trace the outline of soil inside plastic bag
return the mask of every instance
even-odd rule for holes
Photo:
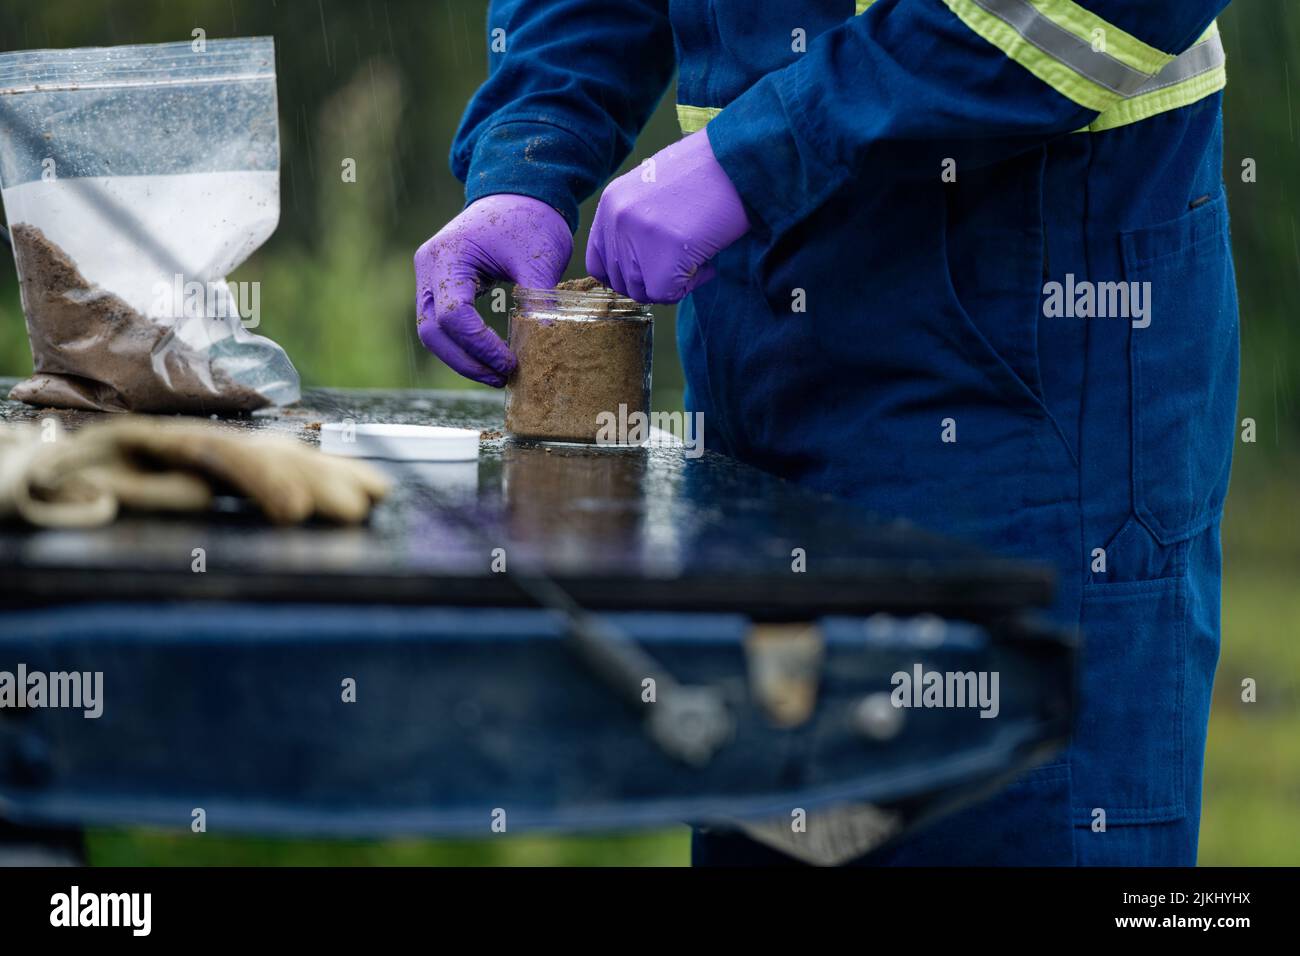
[[[265,395],[230,380],[202,354],[173,335],[173,327],[141,314],[117,296],[87,281],[67,254],[34,225],[18,223],[11,230],[33,356],[34,375],[12,388],[9,398],[35,405],[102,411],[118,411],[223,414],[253,411],[270,403]]]

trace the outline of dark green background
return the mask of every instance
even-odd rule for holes
[[[279,231],[234,277],[261,283],[261,331],[285,345],[307,384],[389,387],[466,387],[423,350],[414,335],[412,252],[462,206],[461,188],[447,170],[448,146],[465,102],[486,73],[485,4],[474,0],[137,0],[43,0],[0,7],[0,50],[189,40],[195,26],[211,37],[270,34],[276,37],[282,138],[282,216]],[[1297,476],[1300,390],[1300,145],[1300,0],[1238,0],[1221,19],[1229,66],[1225,162],[1240,286],[1243,352],[1240,415],[1258,422],[1258,443],[1239,444],[1225,531],[1224,645],[1210,735],[1202,845],[1204,863],[1300,863],[1300,481]],[[220,835],[98,833],[91,842],[95,862],[683,863],[686,858],[685,830],[662,834],[574,839],[508,838],[472,843],[316,843],[233,839]],[[26,375],[31,366],[13,270],[0,267],[0,374]],[[656,331],[655,405],[678,406],[682,381],[672,342],[672,309],[661,309]],[[629,159],[631,166],[676,136],[671,90]],[[569,275],[578,275],[594,200],[587,203]],[[1245,676],[1259,681],[1259,703],[1241,704],[1237,689]],[[339,174],[344,157],[357,160],[358,181],[346,185]],[[1258,182],[1243,184],[1239,172],[1246,157],[1257,162]]]

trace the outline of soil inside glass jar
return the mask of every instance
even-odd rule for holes
[[[651,322],[638,303],[603,289],[597,280],[589,278],[561,283],[557,288],[564,305],[558,308],[545,305],[546,291],[515,289],[516,305],[510,319],[509,345],[518,359],[518,369],[508,383],[505,417],[507,431],[520,438],[595,443],[602,432],[602,413],[610,413],[619,421],[634,412],[648,413],[648,392]],[[572,293],[590,293],[580,297]]]

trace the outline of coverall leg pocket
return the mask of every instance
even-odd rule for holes
[[[1084,634],[1082,695],[1072,751],[1075,826],[1091,829],[1089,836],[1103,841],[1109,828],[1180,820],[1185,814],[1185,751],[1183,715],[1186,661],[1186,577],[1090,585],[1084,588],[1082,624]]]
[[[1229,241],[1226,198],[1222,191],[1215,200],[1197,206],[1176,220],[1124,233],[1121,238],[1130,293],[1146,303],[1142,314],[1133,316],[1130,343],[1132,382],[1133,502],[1136,515],[1162,545],[1187,540],[1221,519],[1234,438],[1239,346],[1235,284]]]

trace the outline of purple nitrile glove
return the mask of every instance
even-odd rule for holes
[[[649,162],[609,183],[600,199],[585,252],[588,273],[619,292],[643,303],[676,303],[717,273],[709,260],[749,231],[750,225],[739,194],[716,159],[704,129],[700,130],[659,151]]]
[[[495,194],[475,201],[419,248],[414,257],[417,286],[418,335],[425,346],[459,374],[487,385],[501,388],[516,367],[516,359],[502,339],[484,323],[474,306],[475,297],[493,280],[510,280],[528,288],[553,288],[562,276],[572,252],[572,236],[562,215],[545,203],[530,197],[512,194]]]

